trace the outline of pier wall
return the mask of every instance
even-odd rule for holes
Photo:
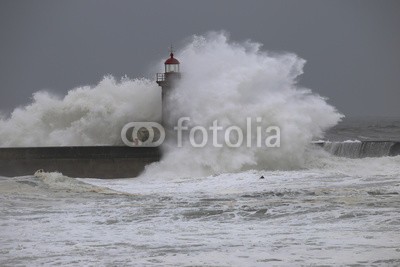
[[[145,166],[149,164],[160,160],[161,156],[161,152],[158,148],[148,147],[141,147],[135,148],[124,146],[90,146],[86,147],[35,147],[13,148],[0,148],[0,176],[7,176],[11,177],[16,176],[33,175],[37,170],[42,169],[47,172],[57,171],[71,177],[94,178],[117,178],[136,177],[143,171]]]

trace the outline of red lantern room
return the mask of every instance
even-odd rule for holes
[[[171,50],[170,57],[170,58],[165,61],[165,73],[178,72],[179,72],[179,66],[180,62],[175,58],[173,53]]]
[[[157,73],[156,80],[159,85],[164,88],[169,88],[173,86],[174,81],[175,81],[181,77],[180,70],[180,63],[174,56],[174,54],[171,46],[170,57],[165,62],[165,72],[163,73]]]

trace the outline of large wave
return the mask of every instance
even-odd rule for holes
[[[225,130],[229,125],[239,126],[245,133],[246,125],[246,118],[252,118],[254,123],[259,116],[263,120],[253,127],[258,126],[265,130],[268,126],[279,126],[281,131],[281,144],[279,148],[260,148],[256,146],[256,137],[252,136],[252,147],[245,144],[238,148],[222,147],[214,147],[210,141],[201,149],[192,147],[187,139],[182,148],[177,148],[176,140],[171,140],[164,146],[165,152],[162,161],[147,168],[147,175],[152,176],[200,176],[225,172],[232,172],[249,169],[288,169],[301,167],[304,163],[306,151],[313,138],[321,138],[326,130],[336,124],[343,117],[325,99],[298,85],[297,79],[303,72],[304,60],[291,53],[272,53],[261,50],[261,44],[250,41],[239,43],[230,41],[226,33],[214,32],[201,36],[195,36],[176,56],[182,60],[183,78],[167,98],[168,108],[168,122],[170,126],[175,125],[179,117],[190,117],[189,126],[201,125],[206,127],[212,125],[216,119]],[[224,140],[224,132],[220,131],[218,140]]]
[[[77,146],[100,145],[123,145],[120,136],[121,128],[127,123],[133,121],[156,121],[160,119],[161,113],[161,92],[157,85],[152,81],[145,79],[139,79],[131,80],[123,77],[119,82],[111,76],[106,76],[98,85],[80,87],[70,90],[66,96],[61,98],[44,91],[34,93],[32,103],[26,106],[15,109],[9,118],[0,120],[0,146],[6,147],[33,146],[64,146],[73,145]]]
[[[199,176],[225,172],[233,172],[249,169],[289,169],[301,167],[304,163],[306,151],[313,138],[321,138],[326,130],[336,124],[343,117],[320,96],[298,85],[298,78],[303,72],[304,60],[292,53],[273,53],[261,50],[262,45],[253,41],[235,42],[231,41],[225,32],[213,32],[200,36],[193,36],[186,45],[181,48],[175,56],[181,61],[182,78],[166,100],[168,115],[167,125],[172,127],[180,117],[190,117],[189,126],[202,125],[206,127],[212,126],[215,119],[225,129],[229,126],[238,126],[246,132],[246,119],[251,118],[253,122],[252,133],[256,133],[256,127],[279,126],[281,133],[280,148],[260,148],[253,145],[249,147],[245,144],[237,148],[223,147],[214,147],[210,141],[202,148],[193,148],[186,137],[182,147],[177,147],[176,140],[171,138],[163,145],[164,155],[161,162],[153,164],[146,169],[145,176]],[[122,144],[120,134],[123,125],[132,121],[158,121],[161,117],[161,91],[155,82],[147,79],[139,79],[131,80],[127,78],[117,81],[112,76],[107,76],[98,85],[81,87],[72,90],[62,99],[45,92],[35,93],[31,104],[14,110],[10,117],[0,119],[0,146],[105,145],[115,145]],[[218,140],[224,140],[224,130],[218,133]],[[251,136],[252,144],[256,144],[255,136]],[[255,118],[261,118],[261,122],[257,122]]]

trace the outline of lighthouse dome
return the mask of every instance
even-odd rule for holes
[[[167,65],[174,64],[180,64],[180,63],[175,57],[174,59],[174,54],[172,53],[170,53],[170,58],[165,61],[166,66]]]

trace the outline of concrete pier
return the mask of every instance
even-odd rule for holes
[[[80,146],[78,147],[30,147],[0,148],[0,176],[7,176],[11,177],[18,176],[32,175],[38,170],[42,169],[47,172],[60,172],[70,177],[93,178],[119,178],[136,177],[144,170],[145,166],[151,163],[159,161],[161,157],[161,152],[159,148],[149,147],[105,146]],[[326,148],[327,145],[330,152],[338,156],[346,156],[346,152],[352,152],[350,156],[362,157],[371,156],[395,156],[400,155],[400,142],[388,141],[364,141],[359,143],[353,143],[339,142],[333,145],[326,142],[318,142],[313,144]]]
[[[149,164],[160,160],[161,154],[159,148],[147,147],[138,147],[134,148],[125,146],[83,146],[78,147],[42,147],[0,148],[0,176],[7,176],[12,177],[16,176],[33,175],[37,170],[42,169],[47,172],[57,171],[71,177],[94,178],[117,178],[136,177],[143,171],[145,166]]]
[[[325,141],[313,142],[314,145],[318,145],[334,155],[339,156],[354,158],[373,157],[392,156],[396,156],[400,155],[400,141],[387,141],[377,140],[375,141],[364,141],[342,142],[331,142]]]

